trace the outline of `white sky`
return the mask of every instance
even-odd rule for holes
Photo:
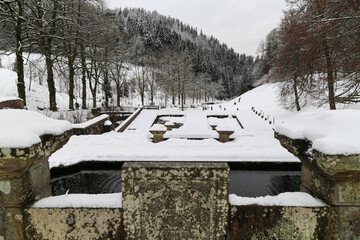
[[[155,10],[161,14],[177,18],[185,23],[197,28],[200,33],[200,29],[208,36],[212,35],[222,43],[225,43],[239,53],[245,53],[254,56],[261,40],[265,39],[267,33],[278,25],[283,14],[283,10],[286,9],[286,5],[285,0],[150,0],[106,0],[109,8],[140,7],[151,11]]]

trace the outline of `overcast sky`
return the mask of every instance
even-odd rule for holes
[[[254,56],[261,40],[265,39],[267,33],[278,25],[283,14],[283,10],[286,9],[286,5],[285,0],[106,0],[109,8],[140,7],[151,11],[155,10],[161,14],[177,18],[185,23],[197,28],[200,33],[200,29],[208,36],[212,35],[221,42],[225,43],[239,53],[245,53]]]

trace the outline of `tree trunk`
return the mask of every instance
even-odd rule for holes
[[[329,53],[329,48],[327,44],[325,42],[325,55],[327,66],[327,76],[328,90],[328,94],[329,104],[330,110],[335,110],[336,108],[335,100],[334,83],[334,74],[333,65],[330,52]]]
[[[117,83],[117,106],[120,107],[120,100],[121,92],[121,88]]]
[[[74,110],[74,83],[75,69],[73,63],[74,62],[70,59],[68,59],[69,77],[69,109]]]
[[[82,109],[86,109],[87,108],[87,104],[86,100],[87,96],[86,87],[87,86],[86,81],[86,64],[85,51],[84,46],[81,42],[80,49],[81,47],[81,59],[82,77]]]
[[[54,79],[53,68],[53,63],[51,59],[51,55],[49,52],[48,55],[45,56],[46,62],[47,75],[47,79],[49,94],[49,98],[50,110],[53,111],[57,111],[56,100],[56,91]]]
[[[139,95],[141,95],[141,101],[143,107],[144,105],[144,93],[143,92]]]
[[[300,111],[301,109],[299,101],[299,98],[297,88],[297,77],[298,76],[294,75],[294,80],[293,78],[294,82],[293,84],[294,92],[295,102],[297,111]]]
[[[96,101],[96,89],[93,93],[92,91],[93,101],[93,108],[96,108],[97,107],[96,104],[97,106]]]
[[[23,18],[22,20],[23,14],[23,7],[21,1],[17,1],[18,7],[18,12],[19,16],[17,20],[15,28],[16,48],[16,67],[18,80],[17,84],[18,96],[23,100],[25,107],[26,105],[26,94],[25,90],[24,71],[23,51],[22,44],[22,24]]]
[[[172,91],[172,104],[175,105],[175,94],[173,90]]]

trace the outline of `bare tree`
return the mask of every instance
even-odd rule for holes
[[[10,0],[6,1],[0,1],[0,15],[2,18],[1,22],[11,25],[13,29],[15,45],[16,64],[17,80],[17,86],[18,94],[19,98],[23,99],[25,106],[26,104],[26,97],[24,75],[24,64],[23,53],[25,44],[23,31],[26,17],[24,12],[25,4],[25,0]]]
[[[135,87],[139,94],[141,98],[141,104],[144,105],[145,94],[149,78],[149,69],[146,67],[138,66],[134,66],[133,71]]]

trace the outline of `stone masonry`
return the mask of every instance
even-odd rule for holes
[[[46,135],[41,136],[41,143],[32,146],[28,148],[17,149],[13,148],[4,148],[0,149],[0,239],[11,240],[34,239],[26,235],[27,215],[24,209],[35,201],[51,195],[50,183],[50,176],[48,158],[52,152],[58,149],[68,140],[72,133],[71,130],[58,136]]]
[[[323,200],[331,206],[328,211],[325,235],[330,239],[360,239],[360,155],[327,155],[315,150],[308,151],[312,145],[310,141],[299,139],[292,139],[282,135],[275,133],[275,137],[280,141],[281,145],[300,159],[302,163],[301,180],[301,191],[309,193]]]
[[[227,226],[228,222],[228,205],[229,168],[226,163],[184,162],[127,162],[122,167],[123,205],[124,239],[226,239]]]

